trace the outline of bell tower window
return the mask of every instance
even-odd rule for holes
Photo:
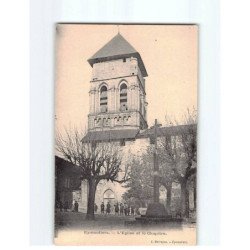
[[[124,83],[122,83],[120,87],[120,110],[122,111],[126,111],[128,110],[127,101],[127,85]]]
[[[108,105],[107,107],[108,103],[107,92],[107,88],[106,86],[102,86],[100,90],[100,108],[101,112],[107,112],[108,110]]]

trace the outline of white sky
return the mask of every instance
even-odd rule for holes
[[[120,33],[141,55],[149,76],[146,79],[146,90],[148,106],[148,126],[153,125],[155,117],[164,124],[166,113],[178,119],[180,119],[187,109],[197,108],[197,85],[198,43],[198,26],[190,25],[120,25]],[[93,54],[114,37],[117,33],[117,25],[99,25],[61,24],[57,26],[56,47],[56,108],[55,112],[57,117],[56,126],[59,129],[73,125],[87,128],[87,117],[89,110],[89,89],[92,69],[87,61]]]

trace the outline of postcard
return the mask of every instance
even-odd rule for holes
[[[198,59],[198,26],[193,24],[180,25],[156,24],[77,24],[58,23],[55,28],[55,66],[56,70],[55,81],[55,227],[54,244],[60,245],[196,245],[196,211],[197,139],[197,111]]]

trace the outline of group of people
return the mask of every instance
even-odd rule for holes
[[[111,206],[109,202],[108,202],[106,206],[106,214],[110,214],[111,212]],[[104,202],[102,202],[101,207],[101,213],[104,214],[105,212],[105,207]]]
[[[136,213],[135,209],[136,210],[134,206],[130,206],[126,203],[120,203],[119,205],[118,201],[114,206],[114,209],[115,215],[126,215],[124,216],[135,215]],[[101,205],[101,214],[110,214],[111,212],[111,204],[109,202],[106,204],[106,208],[104,202],[102,202]],[[95,205],[95,212],[99,211],[98,210],[98,208],[96,204]]]
[[[138,209],[131,205],[131,206],[126,203],[120,203],[119,205],[118,201],[114,206],[114,210],[115,215],[126,215],[124,216],[134,215],[138,213]],[[78,212],[79,205],[77,201],[75,200],[72,205],[71,207],[69,201],[65,201],[64,203],[60,201],[57,202],[56,207],[60,209],[61,213],[62,211],[66,212],[70,209],[73,209],[70,211],[77,212]],[[111,206],[110,202],[107,202],[106,207],[103,201],[100,206],[101,210],[101,214],[111,214]],[[96,203],[94,205],[94,210],[96,214],[98,211],[98,207]]]

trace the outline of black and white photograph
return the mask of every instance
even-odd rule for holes
[[[56,56],[55,147],[55,244],[115,244],[128,245],[132,242],[139,245],[151,244],[156,234],[165,245],[193,245],[196,241],[196,213],[197,131],[197,51],[198,25],[154,25],[56,24]]]

